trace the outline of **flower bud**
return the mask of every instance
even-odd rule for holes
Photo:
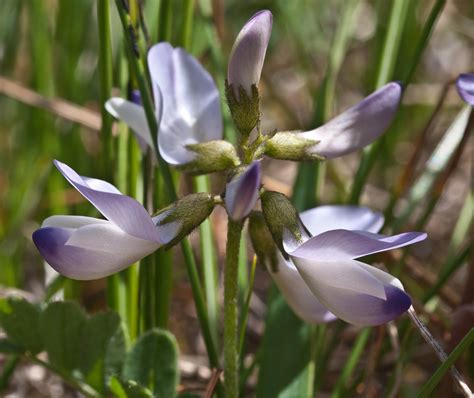
[[[242,29],[237,37],[232,49],[228,66],[228,71],[226,85],[226,96],[233,120],[238,130],[243,137],[247,137],[257,124],[260,118],[258,85],[271,32],[272,24],[272,16],[271,12],[267,10],[263,10],[254,15],[246,24]]]
[[[232,220],[236,221],[244,219],[254,207],[257,200],[261,181],[261,171],[260,162],[256,161],[241,173],[233,177],[231,181],[227,184],[225,198],[226,208],[229,216]]]
[[[297,132],[279,132],[267,141],[265,148],[265,154],[270,157],[277,159],[296,161],[313,160],[324,160],[324,158],[308,150],[318,143],[318,141],[306,138],[301,134]]]
[[[297,211],[287,197],[282,193],[271,191],[266,191],[260,194],[263,214],[274,241],[284,257],[287,259],[289,258],[285,250],[291,250],[295,248],[305,240],[311,236],[303,224]]]
[[[259,264],[263,266],[265,269],[269,268],[273,272],[277,272],[278,266],[277,248],[276,248],[270,231],[267,225],[263,213],[256,211],[251,211],[249,218],[249,233],[253,248],[258,260]]]
[[[194,154],[194,158],[189,162],[177,167],[181,170],[196,175],[223,171],[237,167],[240,163],[240,161],[235,148],[231,143],[223,140],[214,140],[216,141],[211,141],[187,145],[186,149],[190,151]]]
[[[196,193],[185,196],[169,206],[159,211],[153,218],[157,228],[164,234],[162,235],[171,237],[165,244],[164,248],[170,248],[179,242],[203,222],[211,213],[214,208],[216,203],[213,197],[207,193]]]
[[[252,86],[258,85],[271,32],[272,26],[272,13],[266,9],[255,14],[245,25],[238,34],[232,49],[228,66],[228,72],[227,76],[228,84],[232,89],[234,95],[238,102],[241,100],[241,87],[246,93],[248,97],[252,97],[253,93]]]

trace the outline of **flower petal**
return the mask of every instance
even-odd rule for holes
[[[395,115],[400,103],[402,88],[400,84],[393,82],[384,86],[364,99],[360,103],[344,112],[319,128],[301,134],[305,138],[320,141],[308,149],[309,152],[328,158],[328,159],[344,155],[362,148],[370,144],[382,134],[390,124]]]
[[[462,99],[469,105],[474,106],[474,73],[467,73],[465,74],[460,74],[456,82],[456,87],[459,94]]]
[[[151,218],[141,204],[134,199],[111,191],[110,184],[100,181],[104,184],[100,184],[93,178],[93,186],[106,189],[107,190],[95,189],[89,186],[86,181],[71,168],[65,164],[55,160],[54,163],[58,169],[68,181],[110,221],[127,233],[138,238],[161,243],[158,232]]]
[[[320,286],[335,288],[367,294],[382,299],[386,298],[385,294],[384,283],[371,273],[359,266],[359,262],[349,259],[334,261],[329,261],[321,259],[315,253],[310,257],[297,257],[290,254],[291,259],[311,290],[315,293]]]
[[[162,107],[162,117],[158,137],[161,156],[170,164],[183,164],[193,160],[193,154],[185,149],[186,145],[196,143],[222,139],[222,122],[219,92],[211,76],[196,59],[180,48],[175,49],[168,43],[159,43],[150,49],[148,56],[148,62],[156,97],[160,89],[163,100]],[[170,151],[178,146],[181,150]]]
[[[227,184],[226,189],[225,201],[228,214],[234,220],[240,220],[246,217],[254,207],[258,198],[258,194],[261,182],[261,169],[260,162],[256,161],[243,172],[235,177]]]
[[[72,279],[85,280],[97,279],[110,275],[123,269],[154,251],[159,247],[158,243],[135,238],[126,234],[110,222],[106,226],[101,222],[95,225],[89,225],[76,230],[52,227],[41,228],[33,233],[33,241],[44,258],[56,271]],[[67,243],[74,240],[85,247],[74,246]],[[95,248],[99,247],[100,251],[87,246],[86,243],[91,243]],[[94,231],[95,227],[99,230]]]
[[[306,241],[290,254],[294,257],[309,258],[315,257],[322,261],[337,261],[357,258],[380,252],[394,249],[416,243],[427,238],[427,233],[413,232],[409,232],[391,236],[387,236],[372,234],[367,232],[361,233],[356,231],[338,230],[332,230],[313,237]]]
[[[106,102],[105,107],[108,112],[114,117],[121,120],[129,126],[134,132],[143,151],[146,151],[147,145],[153,149],[153,143],[143,107],[134,103],[118,97],[113,97]]]
[[[318,235],[324,232],[336,229],[356,230],[365,231],[376,233],[380,230],[384,222],[384,218],[382,214],[374,211],[366,207],[337,205],[324,205],[300,213],[301,219],[306,227],[312,235]]]
[[[246,23],[237,36],[230,55],[228,67],[228,83],[233,86],[235,96],[239,99],[239,95],[238,90],[241,85],[250,97],[251,93],[251,86],[259,82],[272,27],[272,13],[266,9],[257,13]]]
[[[390,275],[369,265],[352,260],[333,262],[306,261],[296,258],[294,260],[298,270],[309,288],[325,307],[338,317],[348,322],[358,325],[378,325],[393,319],[408,309],[411,305],[411,301],[398,280]]]
[[[46,227],[71,228],[75,229],[84,226],[92,224],[99,224],[101,223],[106,224],[110,223],[108,221],[96,218],[83,216],[57,215],[48,217],[44,220],[41,227],[43,228]]]
[[[278,253],[279,263],[278,272],[273,272],[269,267],[268,270],[279,289],[294,312],[305,321],[309,323],[322,323],[329,322],[337,318],[323,306],[318,300],[308,287],[294,265],[290,261],[286,261],[280,253]]]

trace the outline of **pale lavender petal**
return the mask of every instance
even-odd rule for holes
[[[286,261],[280,253],[278,253],[279,261],[278,272],[273,272],[269,267],[268,269],[273,279],[289,305],[296,314],[305,321],[309,323],[324,323],[332,321],[337,318],[322,305],[308,287],[303,279],[295,267],[290,261]]]
[[[411,304],[409,297],[404,293],[402,284],[395,278],[383,271],[354,260],[331,262],[321,262],[316,258],[310,259],[293,258],[300,274],[313,294],[336,316],[348,322],[358,325],[375,325],[384,323],[396,317],[408,309]]]
[[[105,191],[91,188],[82,177],[77,174],[74,170],[65,164],[55,160],[54,162],[57,168],[70,183],[88,200],[108,219],[128,234],[138,238],[160,243],[159,235],[151,218],[141,204],[134,199],[130,197],[116,193],[110,192],[110,188]]]
[[[145,151],[147,147],[153,148],[153,145],[151,136],[143,107],[132,102],[118,97],[113,97],[106,102],[105,107],[110,114],[116,118],[121,120],[129,126],[134,132],[142,150]]]
[[[383,225],[384,221],[383,215],[366,207],[338,205],[324,205],[305,211],[300,214],[303,223],[312,235],[318,235],[324,232],[336,229],[355,230],[366,231],[375,233],[379,231]]]
[[[260,162],[256,161],[242,173],[232,179],[226,186],[226,191],[225,200],[227,211],[231,219],[236,220],[240,220],[246,217],[254,207],[257,200],[261,182],[261,169]]]
[[[68,244],[77,233],[82,234],[82,228],[76,230],[72,229],[49,227],[41,228],[33,233],[33,240],[41,254],[48,264],[52,266],[55,270],[63,275],[73,279],[84,280],[98,279],[118,272],[151,253],[159,247],[159,243],[142,240],[125,234],[110,222],[106,225],[100,223],[96,225],[101,231],[97,233],[91,231],[95,226],[91,225],[84,227],[92,233],[89,242],[93,244],[95,248],[73,246]],[[81,244],[86,243],[78,236],[77,243]],[[93,238],[100,239],[99,243],[93,241]],[[82,235],[87,239],[89,232]]]
[[[456,87],[459,94],[462,99],[469,105],[474,106],[474,73],[467,73],[465,74],[460,74],[456,82]]]
[[[244,26],[239,33],[232,48],[228,66],[228,83],[233,86],[235,95],[239,98],[238,88],[241,86],[246,90],[248,95],[251,96],[251,86],[259,82],[272,27],[272,13],[266,9],[255,14]]]
[[[292,257],[309,258],[316,257],[321,261],[336,261],[356,258],[413,244],[425,240],[428,234],[417,232],[409,232],[391,236],[386,236],[367,233],[359,233],[354,231],[340,230],[332,230],[316,236],[308,240],[291,253]]]
[[[371,143],[384,133],[392,121],[399,107],[402,92],[402,88],[400,84],[393,82],[384,86],[364,99],[360,103],[344,112],[319,128],[300,134],[305,138],[320,141],[308,149],[309,152],[325,157],[329,159],[347,154],[363,148]]]
[[[192,160],[193,154],[185,149],[185,145],[195,143],[221,139],[223,130],[219,93],[213,79],[197,60],[180,47],[175,49],[168,43],[159,43],[151,48],[148,54],[148,62],[156,97],[162,95],[162,116],[158,135],[160,152],[165,160],[172,164],[183,164]],[[170,151],[174,147],[180,147],[181,151]]]
[[[53,227],[75,229],[80,228],[80,227],[92,224],[101,224],[99,223],[108,224],[110,221],[95,218],[93,217],[80,216],[60,215],[55,215],[49,217],[44,220],[41,226],[42,228],[47,227]]]

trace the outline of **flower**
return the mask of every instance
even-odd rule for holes
[[[401,85],[395,82],[391,82],[376,91],[357,104],[323,125],[313,130],[304,132],[281,132],[276,134],[268,141],[265,153],[274,158],[290,160],[299,160],[321,158],[329,159],[345,155],[360,149],[368,145],[378,138],[388,127],[392,121],[399,107],[402,91]]]
[[[255,205],[258,198],[259,190],[261,182],[261,169],[260,162],[256,161],[249,166],[246,170],[236,176],[227,184],[226,188],[225,201],[227,210],[229,217],[235,221],[244,219],[248,215]]]
[[[187,146],[222,139],[223,129],[219,93],[211,76],[194,57],[181,48],[173,48],[169,43],[163,42],[153,46],[148,53],[148,62],[152,83],[157,120],[159,124],[158,139],[158,146],[160,153],[164,160],[173,165],[184,165],[194,160],[198,155]],[[138,104],[115,97],[106,102],[106,108],[113,116],[122,120],[132,128],[143,148],[145,144],[154,147],[143,108]]]
[[[250,98],[252,95],[252,85],[258,85],[260,78],[266,52],[271,33],[272,25],[272,13],[267,10],[262,10],[255,14],[244,26],[239,33],[234,43],[229,60],[227,77],[228,83],[233,89],[234,94],[239,100],[239,88],[242,87]]]
[[[467,73],[465,74],[460,74],[456,81],[456,87],[459,94],[462,99],[469,105],[474,106],[474,73]]]
[[[284,242],[291,261],[285,261],[282,255],[279,262],[279,271],[270,273],[296,314],[308,322],[314,323],[331,321],[337,317],[355,325],[379,325],[395,318],[407,310],[411,305],[411,301],[399,280],[387,273],[355,259],[371,254],[409,245],[425,239],[426,233],[410,232],[388,237],[374,233],[383,225],[383,217],[367,208],[350,206],[323,206],[302,213],[301,217],[307,228],[314,236],[297,245],[289,236]]]
[[[97,179],[79,176],[72,168],[56,160],[55,165],[65,178],[88,200],[105,216],[106,220],[89,217],[61,215],[47,218],[39,229],[33,233],[33,241],[44,258],[56,271],[72,279],[84,280],[97,279],[110,275],[119,271],[153,252],[162,245],[173,239],[179,226],[177,223],[167,224],[157,228],[154,221],[140,203],[134,199],[124,195],[114,186],[108,182]]]

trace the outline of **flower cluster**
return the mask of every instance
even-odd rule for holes
[[[249,217],[249,231],[256,252],[295,312],[308,322],[326,322],[338,317],[354,324],[375,325],[389,321],[408,309],[412,305],[399,280],[380,270],[357,260],[367,255],[415,243],[427,238],[425,233],[407,233],[389,237],[377,234],[383,223],[381,215],[363,207],[337,206],[324,206],[299,214],[285,195],[265,190],[261,182],[261,160],[264,156],[293,161],[332,159],[358,150],[371,143],[384,133],[396,114],[402,94],[402,85],[392,81],[324,125],[305,132],[287,131],[264,133],[260,127],[260,99],[258,86],[271,33],[272,13],[265,10],[254,15],[243,28],[237,37],[230,56],[226,85],[226,97],[239,138],[237,147],[224,140],[219,92],[211,76],[194,57],[181,48],[173,48],[169,43],[158,43],[149,50],[148,57],[158,131],[150,131],[143,107],[135,101],[112,97],[105,106],[110,113],[130,126],[144,151],[150,151],[183,172],[194,174],[225,172],[229,179],[221,196],[199,193],[182,198],[152,217],[137,201],[120,193],[114,186],[104,181],[82,177],[64,163],[55,162],[58,169],[71,184],[102,213],[106,220],[75,216],[55,216],[48,218],[33,236],[34,242],[47,262],[60,273],[75,279],[94,279],[112,274],[151,253],[163,245],[168,247],[180,241],[210,215],[216,204],[225,206],[230,220],[243,223]],[[262,211],[253,210],[260,198]],[[466,89],[469,97],[471,86]]]

